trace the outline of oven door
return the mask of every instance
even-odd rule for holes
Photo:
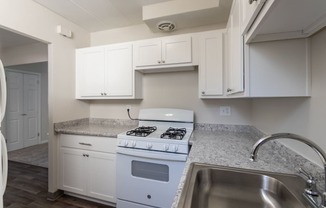
[[[142,205],[153,207],[170,208],[173,202],[179,182],[183,172],[187,155],[141,150],[124,148],[118,148],[117,151],[117,207],[122,208],[122,202],[135,203],[134,207]]]

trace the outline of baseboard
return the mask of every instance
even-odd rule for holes
[[[109,201],[104,201],[99,199],[95,199],[95,198],[85,196],[78,194],[73,193],[66,191],[64,191],[64,194],[72,196],[83,199],[94,202],[106,205],[113,207],[116,207],[116,203],[108,202]]]
[[[47,196],[47,200],[51,201],[55,201],[59,198],[64,194],[64,191],[60,190],[57,190],[57,191],[53,193],[49,192],[48,192]]]

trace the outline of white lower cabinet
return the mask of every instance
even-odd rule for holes
[[[60,135],[59,169],[59,186],[62,190],[81,195],[113,203],[116,203],[116,183],[115,185],[116,178],[115,174],[116,170],[116,164],[115,141],[106,142],[105,140],[115,140],[114,138],[94,137],[71,135]],[[110,145],[106,152],[102,152],[103,148],[97,151],[96,147],[100,145],[105,146]]]

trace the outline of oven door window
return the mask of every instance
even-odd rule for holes
[[[155,180],[158,181],[168,182],[169,180],[169,167],[168,165],[153,163],[145,162],[141,161],[137,161],[133,160],[131,164],[132,165],[131,170],[133,176],[142,178]]]

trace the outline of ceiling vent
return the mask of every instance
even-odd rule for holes
[[[158,29],[163,32],[170,32],[176,29],[176,27],[174,23],[169,21],[162,21],[158,23],[157,26]]]

